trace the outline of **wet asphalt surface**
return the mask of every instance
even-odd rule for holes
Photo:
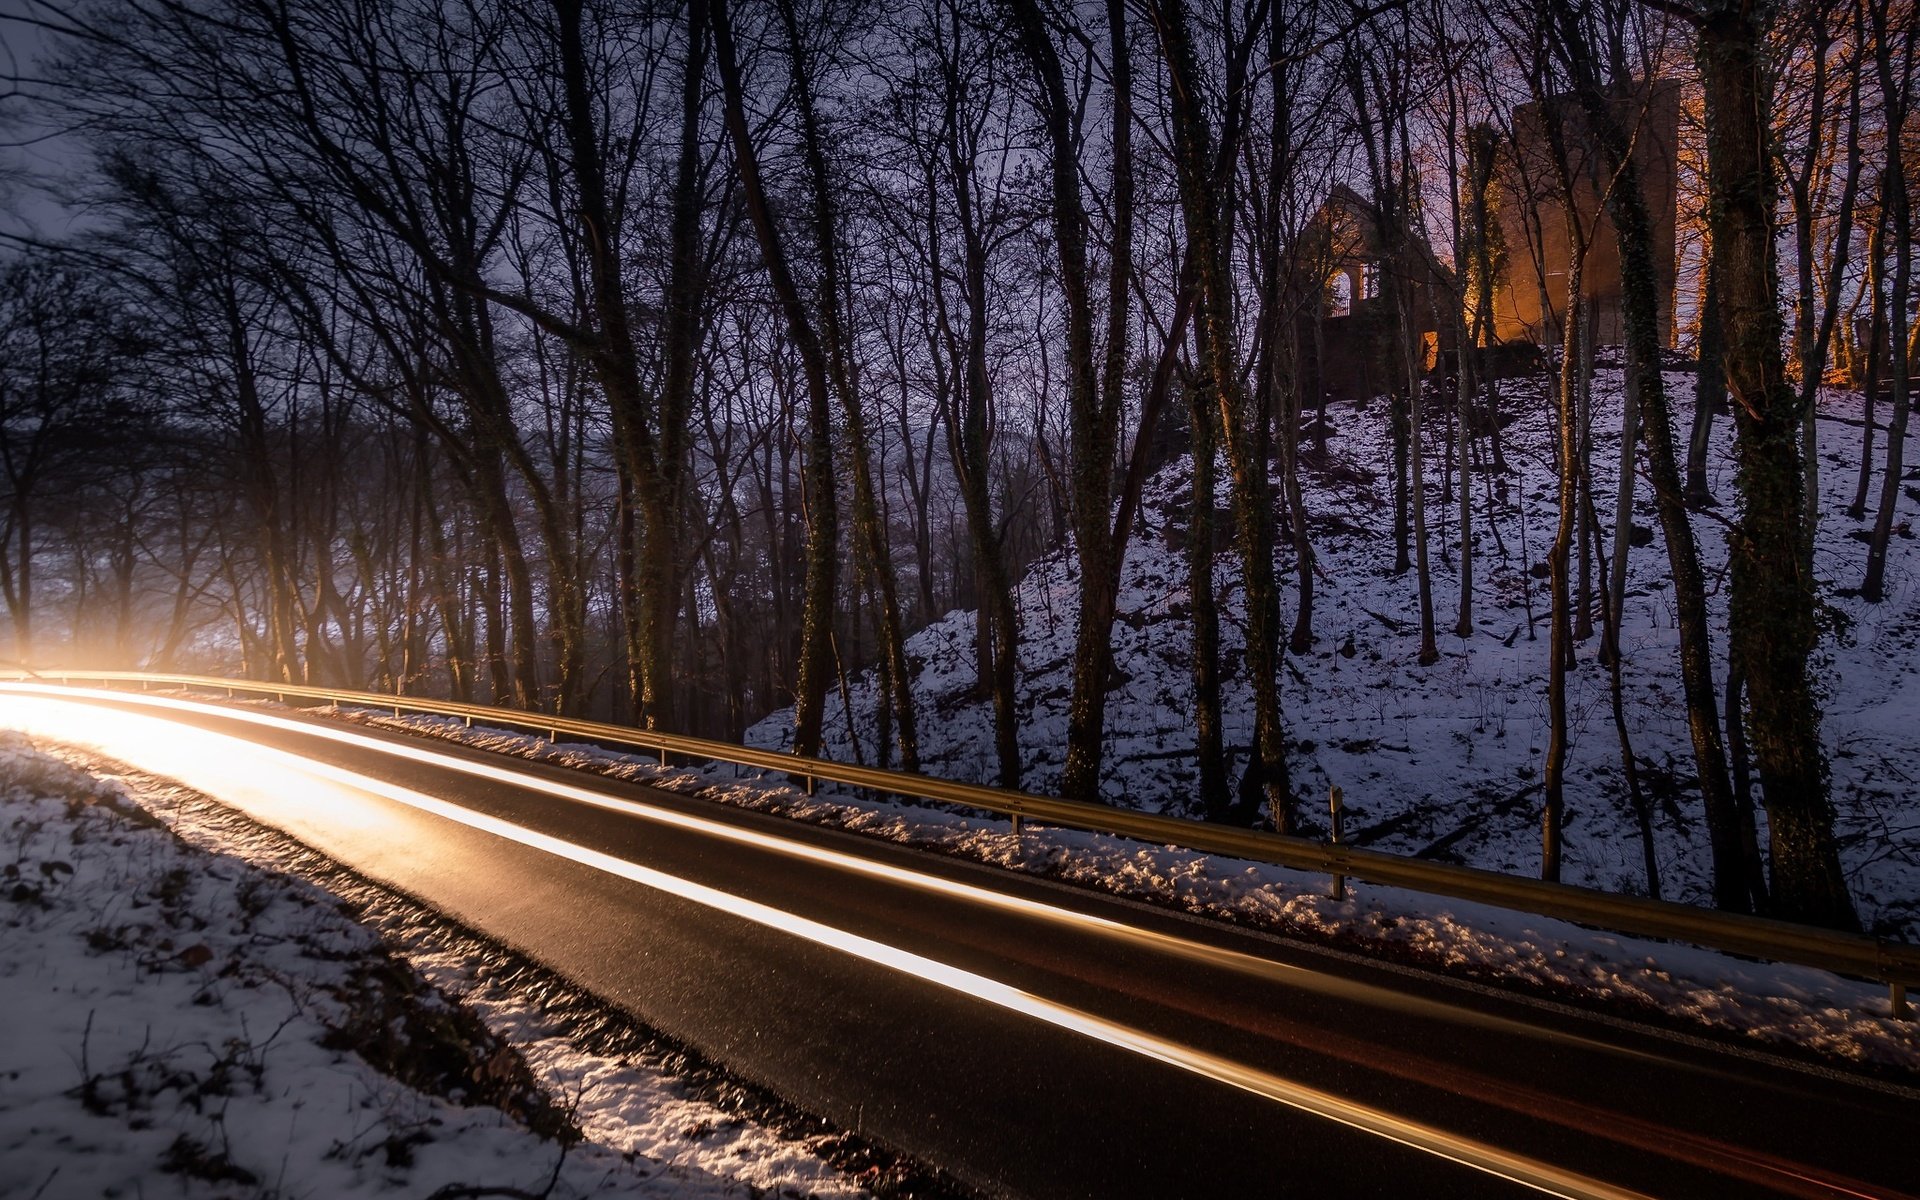
[[[244,806],[251,815],[513,947],[786,1100],[947,1173],[984,1195],[1030,1197],[1486,1197],[1540,1194],[1493,1175],[1217,1079],[1244,1071],[1456,1139],[1468,1139],[1631,1191],[1665,1197],[1892,1196],[1920,1190],[1920,1094],[1623,1023],[1009,873],[638,785],[356,726],[363,742],[414,746],[519,777],[485,777],[292,728],[272,728],[209,712],[194,724],[367,776],[723,895],[719,908],[381,796],[341,788]],[[556,797],[537,788],[545,779],[759,836],[753,843]],[[725,909],[734,897],[861,939],[889,961],[875,962]],[[930,961],[1055,1007],[1066,1027],[923,977]],[[1088,1033],[1084,1017],[1218,1066],[1204,1075]],[[822,851],[906,873],[896,879],[821,859]],[[1009,905],[927,886],[927,879],[1008,897]],[[134,699],[101,702],[154,714]]]

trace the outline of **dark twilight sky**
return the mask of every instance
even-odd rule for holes
[[[0,257],[12,254],[17,236],[56,240],[69,235],[82,223],[59,194],[60,181],[82,156],[75,139],[61,133],[57,121],[39,106],[39,62],[54,39],[37,22],[57,23],[69,0],[0,0]]]

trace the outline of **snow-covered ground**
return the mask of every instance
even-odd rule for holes
[[[1910,1079],[1920,1068],[1920,1022],[1892,1020],[1884,989],[1811,969],[1760,963],[1677,944],[1604,934],[1578,925],[1390,888],[1353,884],[1346,900],[1332,900],[1326,877],[1109,836],[1028,824],[1016,835],[1004,819],[970,816],[931,806],[868,798],[826,785],[813,797],[784,782],[721,765],[693,768],[662,767],[650,757],[483,727],[469,728],[456,719],[341,708],[319,711],[357,723],[426,734],[476,747],[597,773],[1048,877],[1200,914],[1303,937],[1343,949],[1554,997],[1676,1028],[1725,1036],[1825,1061],[1852,1064]]]
[[[867,1194],[822,1155],[856,1158],[860,1148],[743,1090],[682,1052],[627,1027],[555,979],[208,800],[146,779],[100,780],[8,733],[0,740],[0,1197],[299,1197],[536,1195],[698,1198]]]
[[[1548,380],[1539,377],[1502,383],[1508,477],[1474,479],[1475,637],[1453,636],[1458,591],[1457,502],[1442,495],[1447,419],[1430,420],[1427,465],[1434,601],[1442,660],[1419,667],[1415,576],[1393,574],[1390,444],[1384,403],[1331,408],[1327,460],[1308,462],[1302,483],[1319,567],[1312,651],[1289,658],[1281,677],[1296,791],[1322,805],[1331,785],[1344,789],[1348,840],[1378,849],[1522,874],[1538,870],[1540,777],[1546,745],[1547,587],[1528,570],[1544,561],[1557,513]],[[1862,440],[1860,395],[1830,390],[1822,396],[1820,474],[1824,505],[1815,563],[1828,618],[1818,657],[1843,863],[1866,925],[1879,934],[1920,941],[1920,604],[1920,546],[1910,526],[1920,493],[1907,481],[1887,570],[1888,599],[1871,605],[1853,596],[1865,562],[1860,523],[1847,517]],[[1191,464],[1183,458],[1151,478],[1128,551],[1113,639],[1120,681],[1108,697],[1104,796],[1111,804],[1198,816],[1191,722],[1189,595],[1183,538]],[[1623,625],[1626,713],[1642,775],[1656,801],[1657,854],[1665,899],[1708,901],[1708,853],[1679,688],[1674,608],[1666,552],[1643,477],[1633,518],[1652,540],[1631,550]],[[1571,736],[1564,878],[1629,894],[1647,892],[1638,828],[1627,801],[1597,636],[1582,645],[1569,687]],[[1019,699],[1026,789],[1055,791],[1063,765],[1078,579],[1070,548],[1039,559],[1016,589],[1022,636]],[[992,706],[975,692],[972,614],[957,611],[911,638],[925,771],[983,783],[993,776]],[[1711,600],[1716,679],[1725,679],[1727,522],[1734,516],[1731,420],[1717,421],[1709,476],[1723,507],[1694,518]],[[1225,740],[1244,767],[1253,717],[1244,672],[1238,555],[1228,547],[1218,556],[1216,586],[1222,611]],[[1593,391],[1594,492],[1609,545],[1619,457],[1622,372],[1603,355]],[[826,757],[856,758],[837,693],[828,697]],[[855,721],[869,762],[876,695],[870,676],[852,686]],[[1666,373],[1682,448],[1693,408],[1691,372]],[[749,731],[752,744],[782,748],[790,739],[791,712],[777,712]],[[1292,549],[1281,536],[1282,611],[1290,625],[1294,600]],[[1324,808],[1308,803],[1306,818],[1324,824]]]
[[[102,786],[14,740],[0,742],[0,1012],[0,1196],[431,1195],[502,1186],[557,1195],[717,1196],[857,1193],[839,1134],[750,1119],[722,1078],[638,1033],[609,1039],[601,1012],[555,980],[208,802],[140,778]],[[1545,586],[1529,575],[1551,536],[1554,490],[1543,382],[1509,382],[1506,498],[1476,497],[1476,636],[1453,637],[1455,507],[1441,501],[1439,424],[1429,459],[1440,664],[1417,666],[1414,579],[1393,575],[1385,418],[1380,408],[1333,410],[1328,459],[1309,467],[1307,508],[1321,572],[1314,648],[1282,674],[1300,792],[1345,789],[1349,838],[1381,849],[1532,873],[1545,723]],[[1872,985],[1410,893],[1362,885],[1336,903],[1321,877],[1092,834],[1033,827],[1015,837],[1005,822],[827,790],[814,797],[722,767],[666,770],[648,759],[434,719],[338,714],[631,778],[1590,1004],[1907,1076],[1920,1069],[1920,1024],[1888,1020],[1886,993]],[[1845,515],[1861,435],[1858,397],[1834,392],[1823,400],[1822,520],[1815,554],[1829,617],[1819,656],[1844,862],[1863,916],[1876,932],[1920,941],[1920,808],[1913,803],[1920,720],[1920,556],[1909,529],[1893,540],[1884,604],[1850,597],[1864,551]],[[1128,558],[1115,641],[1122,680],[1108,704],[1110,802],[1193,816],[1183,521],[1187,465],[1177,461],[1151,480]],[[1632,552],[1624,634],[1629,717],[1643,770],[1664,792],[1656,823],[1665,896],[1704,901],[1706,845],[1688,767],[1666,560],[1643,483],[1635,519],[1655,536]],[[1568,880],[1629,892],[1646,887],[1593,642],[1574,676]],[[1023,740],[1029,789],[1052,791],[1061,767],[1076,587],[1070,551],[1042,558],[1021,583]],[[970,615],[955,613],[912,639],[927,770],[962,779],[990,776],[991,708],[973,692]],[[1228,743],[1245,753],[1251,717],[1240,663],[1239,570],[1230,552],[1220,558]],[[1596,381],[1594,487],[1605,519],[1614,493],[1621,377],[1607,367]],[[1696,518],[1713,602],[1715,652],[1725,655],[1725,527],[1730,508]],[[389,1005],[436,1068],[388,1064],[367,1030]],[[1716,494],[1730,500],[1733,464],[1723,421],[1713,463]],[[830,757],[856,755],[835,699]],[[871,680],[855,681],[856,728],[870,728]],[[779,746],[789,716],[775,713],[751,740]],[[1672,373],[1677,409],[1690,411],[1690,376]],[[1529,588],[1541,637],[1527,632]]]

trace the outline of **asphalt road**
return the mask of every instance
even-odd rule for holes
[[[1920,1189],[1920,1092],[1853,1079],[1007,873],[655,790],[433,742],[286,714],[166,700],[0,685],[0,722],[82,742],[219,798],[509,944],[792,1102],[998,1197],[1599,1197],[1900,1196]]]

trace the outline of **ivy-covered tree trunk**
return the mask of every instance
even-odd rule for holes
[[[1739,820],[1721,737],[1704,579],[1678,467],[1671,414],[1660,370],[1656,312],[1657,299],[1650,226],[1630,158],[1624,162],[1614,191],[1613,220],[1620,243],[1628,359],[1638,366],[1633,373],[1639,414],[1638,433],[1646,451],[1646,463],[1673,579],[1683,687],[1696,774],[1701,787],[1714,867],[1714,900],[1722,908],[1751,912],[1760,894],[1760,882],[1743,852]],[[1617,595],[1624,591],[1624,580],[1614,580]]]
[[[1816,595],[1802,550],[1805,501],[1799,395],[1785,376],[1773,225],[1776,191],[1765,116],[1772,110],[1766,47],[1772,7],[1754,0],[1721,0],[1704,9],[1698,53],[1705,91],[1711,227],[1725,341],[1724,361],[1736,428],[1740,509],[1730,545],[1730,636],[1746,672],[1748,741],[1769,816],[1773,909],[1781,917],[1839,928],[1857,928],[1858,922],[1838,859],[1817,705],[1808,664],[1817,647]]]

